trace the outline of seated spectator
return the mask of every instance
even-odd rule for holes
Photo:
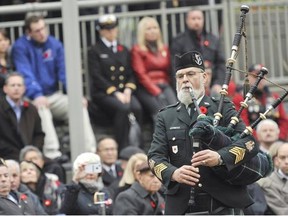
[[[67,184],[62,206],[61,213],[68,214],[78,215],[82,214],[88,215],[92,215],[111,214],[112,202],[109,198],[109,193],[107,189],[105,189],[101,178],[101,174],[102,170],[100,158],[97,154],[91,153],[81,153],[75,160],[73,164],[73,182],[68,185]],[[99,191],[105,193],[105,200],[106,202],[104,206],[98,203],[94,203],[94,195],[95,197]]]
[[[59,141],[51,118],[68,122],[68,96],[61,91],[60,92],[59,83],[61,83],[63,87],[63,91],[66,92],[66,74],[64,52],[63,46],[61,42],[52,36],[48,34],[46,23],[43,17],[35,16],[29,16],[25,21],[25,29],[26,33],[15,42],[12,48],[12,58],[17,71],[19,71],[24,76],[27,89],[26,90],[26,95],[33,103],[37,108],[42,121],[42,128],[46,135],[45,138],[43,152],[45,156],[52,159],[61,156]],[[79,124],[83,124],[85,140],[85,151],[95,151],[96,145],[95,136],[91,127],[87,109],[86,108],[87,103],[86,99],[83,99],[83,117],[84,121]]]
[[[157,20],[151,17],[145,17],[138,23],[137,38],[137,44],[134,45],[131,51],[131,59],[132,67],[136,75],[139,86],[136,91],[137,98],[138,98],[143,106],[145,111],[147,111],[154,121],[159,110],[164,107],[177,101],[175,93],[171,86],[171,72],[170,53],[168,47],[163,44],[161,31]]]
[[[158,191],[161,187],[161,183],[159,179],[152,173],[148,165],[147,159],[146,161],[137,166],[135,176],[136,181],[132,184],[130,188],[120,193],[117,197],[114,204],[113,213],[118,215],[157,215],[164,214],[165,203],[164,200]]]
[[[37,165],[32,162],[22,161],[20,165],[20,173],[21,182],[27,186],[32,192],[38,196],[43,207],[45,212],[50,215],[53,214],[53,215],[58,214],[61,207],[61,194],[63,190],[63,185],[59,181],[57,177],[53,174],[44,173]]]
[[[274,142],[278,141],[279,137],[279,133],[280,131],[278,126],[276,122],[270,119],[267,119],[263,120],[257,125],[256,130],[256,134],[258,142],[259,142],[260,148],[262,151],[267,152],[269,151],[269,149]]]
[[[10,45],[10,40],[8,37],[8,35],[5,29],[1,28],[0,29],[0,96],[4,95],[3,88],[7,74],[13,71],[13,68],[9,53]]]
[[[95,28],[99,31],[100,38],[97,42],[88,52],[88,58],[90,81],[91,83],[90,88],[92,103],[97,105],[106,114],[113,119],[113,125],[115,138],[119,146],[119,150],[130,144],[129,143],[129,134],[130,124],[128,114],[132,112],[141,126],[142,108],[139,102],[134,95],[136,87],[132,70],[130,64],[130,55],[128,49],[117,41],[118,29],[118,21],[115,15],[108,14],[100,17]]]
[[[113,184],[111,184],[109,188],[112,194],[112,197],[114,201],[115,199],[119,193],[127,189],[136,181],[135,176],[137,164],[138,165],[142,163],[147,160],[147,158],[146,154],[142,153],[136,153],[130,157],[128,161],[122,177],[119,181],[114,181]]]
[[[121,167],[117,162],[118,152],[118,145],[115,140],[111,137],[104,135],[102,135],[104,136],[98,139],[97,152],[101,159],[103,169],[102,176],[103,182],[106,187],[107,187],[115,181],[121,178],[123,174],[123,171]]]
[[[3,89],[6,95],[0,98],[0,157],[7,159],[11,159],[18,160],[20,151],[24,146],[32,145],[37,147],[42,151],[44,140],[45,135],[42,130],[41,124],[41,120],[35,106],[26,100],[23,99],[23,97],[25,90],[24,80],[21,74],[15,73],[10,73],[6,78],[5,84]]]
[[[287,215],[288,213],[288,157],[288,143],[283,143],[283,144],[279,146],[275,160],[277,162],[277,166],[274,171],[271,175],[265,178],[260,179],[258,182],[264,192],[267,203],[271,210],[277,215]]]
[[[36,215],[36,213],[35,208],[31,199],[24,194],[18,193],[20,192],[11,191],[11,185],[8,167],[7,166],[5,162],[1,157],[0,160],[0,215]]]
[[[9,170],[10,179],[11,183],[11,190],[17,192],[24,194],[29,197],[32,201],[37,215],[45,215],[47,214],[44,210],[37,196],[29,190],[27,186],[20,182],[20,166],[18,162],[14,160],[6,160],[6,163]]]
[[[56,161],[49,158],[45,157],[39,149],[35,147],[31,146],[25,146],[20,152],[19,156],[19,160],[20,162],[25,161],[31,161],[34,163],[43,170],[44,173],[48,173],[55,174],[58,178],[60,182],[65,183],[66,183],[66,174],[64,168],[58,163]]]
[[[277,141],[275,142],[271,145],[269,149],[269,153],[271,157],[273,162],[274,168],[278,168],[279,164],[278,166],[278,160],[276,160],[276,158],[278,151],[279,147],[283,144],[283,141]]]

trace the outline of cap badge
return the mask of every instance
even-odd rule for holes
[[[199,65],[202,65],[202,60],[200,55],[196,53],[195,54],[195,63]]]

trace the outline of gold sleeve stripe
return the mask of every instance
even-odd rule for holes
[[[136,85],[133,83],[127,83],[126,82],[125,87],[130,88],[134,90],[136,89]]]
[[[242,148],[238,147],[233,147],[233,148],[229,150],[229,152],[235,155],[235,161],[234,163],[236,164],[242,160],[243,160],[244,156],[245,156],[245,152],[246,150]]]
[[[106,93],[109,95],[116,91],[116,87],[112,86],[110,87],[106,90]]]
[[[154,167],[155,176],[156,175],[161,181],[162,179],[162,171],[168,168],[167,167],[165,164],[161,163],[157,165]]]

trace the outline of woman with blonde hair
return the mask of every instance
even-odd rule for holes
[[[164,107],[177,101],[175,93],[170,84],[170,69],[171,65],[170,58],[170,52],[167,46],[163,44],[162,35],[158,22],[153,17],[143,17],[138,24],[137,39],[137,44],[134,45],[131,51],[131,62],[133,70],[136,75],[137,81],[139,86],[136,91],[136,95],[146,111],[148,111],[151,116],[154,120],[159,110]]]
[[[130,157],[128,161],[122,177],[118,183],[112,184],[109,188],[112,193],[112,199],[114,200],[120,192],[121,192],[129,188],[135,181],[136,166],[142,163],[144,162],[142,161],[147,161],[147,155],[143,153],[136,153]]]

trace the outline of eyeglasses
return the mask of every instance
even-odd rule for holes
[[[185,74],[187,78],[190,79],[194,77],[197,73],[203,73],[203,71],[186,71],[188,72],[181,73],[177,73],[175,76],[177,80],[181,80],[184,79]]]

